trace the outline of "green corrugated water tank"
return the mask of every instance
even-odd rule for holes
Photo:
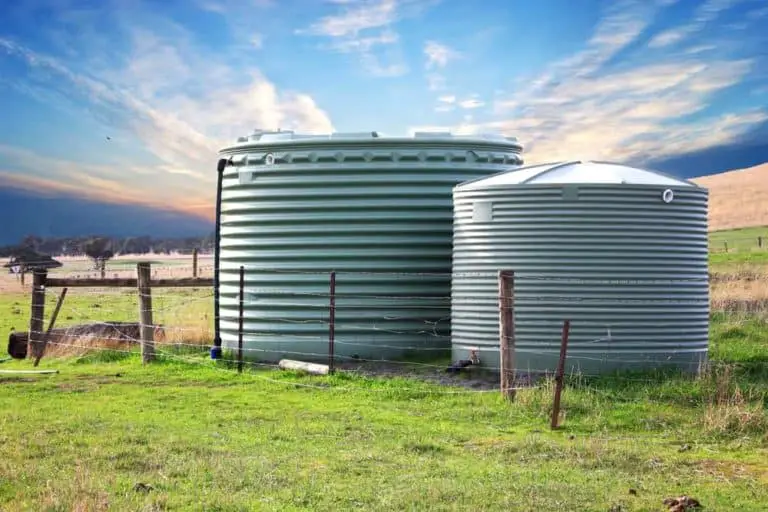
[[[514,271],[515,369],[552,372],[557,367],[563,321],[571,320],[566,367],[589,374],[624,369],[642,369],[670,365],[694,371],[708,356],[709,299],[707,219],[708,192],[693,183],[652,171],[599,162],[568,162],[523,167],[458,185],[454,190],[454,245],[451,314],[453,358],[466,359],[473,348],[479,348],[480,364],[493,369],[499,366],[499,308],[497,271]]]
[[[411,137],[384,137],[374,132],[317,136],[282,132],[257,132],[220,151],[222,173],[220,195],[218,277],[219,335],[225,349],[238,347],[238,267],[245,266],[244,343],[246,358],[273,361],[284,357],[306,360],[323,360],[327,357],[329,333],[329,272],[336,271],[335,354],[340,358],[390,359],[425,349],[450,349],[449,333],[452,220],[451,188],[462,181],[490,175],[521,164],[521,146],[513,137],[464,137],[441,133],[417,133]]]

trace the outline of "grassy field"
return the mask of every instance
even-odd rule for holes
[[[726,252],[726,247],[728,252],[734,251],[741,252],[756,252],[759,254],[768,254],[768,226],[764,226],[711,232],[710,237],[710,250],[714,252]]]
[[[254,367],[239,375],[225,364],[214,365],[206,356],[205,348],[161,346],[161,360],[145,368],[131,351],[94,350],[43,359],[40,368],[60,370],[59,375],[1,375],[0,418],[0,510],[559,510],[600,511],[667,510],[662,500],[686,494],[697,498],[707,510],[764,510],[768,499],[768,262],[757,253],[713,254],[711,349],[712,369],[699,377],[646,373],[597,378],[570,376],[563,398],[562,430],[549,430],[552,382],[519,391],[514,404],[504,402],[497,392],[486,393],[403,378],[379,379],[344,373],[328,377],[308,377]],[[210,290],[158,290],[154,300],[156,322],[182,327],[169,340],[193,345],[210,340],[212,302]],[[138,308],[134,291],[71,290],[60,313],[61,325],[97,320],[136,320]],[[24,292],[9,285],[0,297],[0,331],[27,329],[29,301]],[[31,368],[30,361],[0,364],[0,370]],[[48,293],[48,312],[56,297]],[[425,370],[443,374],[443,367]]]
[[[0,502],[4,510],[404,510],[661,510],[663,498],[687,494],[697,498],[710,510],[763,510],[768,497],[768,419],[765,408],[768,373],[747,366],[730,370],[720,367],[701,379],[636,375],[631,379],[574,379],[564,393],[564,428],[554,433],[547,428],[552,386],[520,391],[514,404],[504,403],[496,393],[446,393],[447,388],[406,380],[380,380],[341,375],[328,378],[310,378],[264,371],[238,374],[200,359],[183,362],[169,361],[142,368],[135,357],[96,353],[78,360],[51,360],[45,366],[62,372],[56,376],[2,377],[4,393],[0,399],[0,433],[4,446],[0,466]],[[721,361],[745,357],[764,362],[768,356],[764,323],[732,325],[721,323],[714,350]]]

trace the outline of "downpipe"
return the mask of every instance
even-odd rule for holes
[[[219,159],[217,166],[218,177],[217,182],[216,209],[215,216],[215,236],[214,259],[214,340],[210,352],[211,359],[216,360],[222,357],[222,343],[220,331],[220,244],[222,187],[224,170],[229,162],[227,159]]]

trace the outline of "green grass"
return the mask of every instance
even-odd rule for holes
[[[742,266],[746,265],[757,266],[768,266],[768,227],[753,227],[740,229],[716,231],[709,234],[710,252],[709,261],[716,271],[732,266]],[[763,247],[758,246],[758,237],[762,237]],[[728,252],[724,251],[727,243]]]
[[[138,321],[138,300],[136,291],[132,289],[100,289],[94,290],[72,289],[68,291],[56,322],[56,328],[99,321],[104,322],[110,321],[133,322]],[[158,289],[153,292],[153,321],[157,324],[184,326],[199,335],[199,331],[212,329],[212,318],[213,304],[212,291],[208,289],[182,288],[180,289]],[[30,307],[30,293],[0,293],[0,332],[4,337],[13,327],[18,331],[27,331],[29,327]],[[50,290],[46,295],[45,311],[46,325],[58,300],[60,290]]]
[[[760,252],[720,252],[710,253],[709,260],[711,267],[715,270],[720,270],[727,267],[738,266],[764,266],[768,265],[768,250]],[[768,243],[768,238],[765,239]]]
[[[709,237],[711,251],[716,252],[725,251],[726,245],[729,251],[747,252],[752,251],[768,251],[768,226],[717,231],[712,232]],[[758,237],[762,237],[762,247],[759,247]]]
[[[688,494],[700,500],[708,510],[763,510],[768,499],[768,381],[763,362],[768,361],[768,323],[755,319],[734,322],[716,314],[712,325],[714,370],[703,378],[648,373],[588,379],[571,376],[563,396],[564,428],[553,433],[548,426],[553,388],[548,383],[537,389],[520,391],[514,403],[503,402],[498,393],[479,393],[404,379],[376,379],[340,374],[330,377],[309,377],[267,370],[236,373],[201,356],[174,357],[143,367],[136,357],[96,351],[79,359],[42,359],[41,368],[59,368],[59,375],[0,376],[0,443],[0,510],[304,510],[663,510],[663,498]],[[0,364],[0,369],[30,368],[29,361]],[[152,486],[147,493],[135,487],[138,483]]]

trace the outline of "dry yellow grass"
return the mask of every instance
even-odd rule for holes
[[[768,314],[768,269],[760,267],[749,266],[717,272],[713,272],[710,284],[710,303],[713,311],[721,311],[736,314],[756,314],[761,315]]]
[[[696,178],[691,181],[709,189],[709,225],[711,231],[768,225],[768,178],[768,162],[751,168],[730,171],[710,176]]]
[[[723,365],[716,367],[707,366],[698,378],[714,390],[708,401],[706,412],[701,419],[702,429],[709,434],[743,436],[756,433],[763,433],[764,439],[768,439],[764,434],[768,428],[768,414],[762,405],[759,396],[751,396],[749,391],[743,391],[734,378],[732,365]]]
[[[128,332],[121,336],[107,334],[98,322],[122,321],[137,322],[137,301],[135,290],[99,288],[72,288],[68,292],[46,351],[46,357],[82,355],[93,349],[110,350],[129,350],[137,346],[139,334]],[[212,291],[187,289],[159,288],[153,290],[153,322],[163,326],[155,331],[158,352],[172,345],[206,347],[213,338],[213,316]],[[3,306],[10,306],[0,310],[1,337],[4,346],[11,326],[21,333],[28,331],[31,276],[27,276],[24,287],[16,276],[0,272],[0,298]],[[154,277],[163,278],[188,277],[192,275],[191,257],[176,257],[148,258],[157,262],[153,267]],[[51,272],[50,276],[76,278],[96,278],[98,274],[90,270],[88,261],[82,258],[61,258],[64,266]],[[135,277],[135,259],[129,261],[116,259],[108,273],[108,277]],[[59,290],[49,290],[47,300],[45,326],[47,326]],[[198,268],[200,277],[208,277],[213,273],[209,262],[201,257]]]

